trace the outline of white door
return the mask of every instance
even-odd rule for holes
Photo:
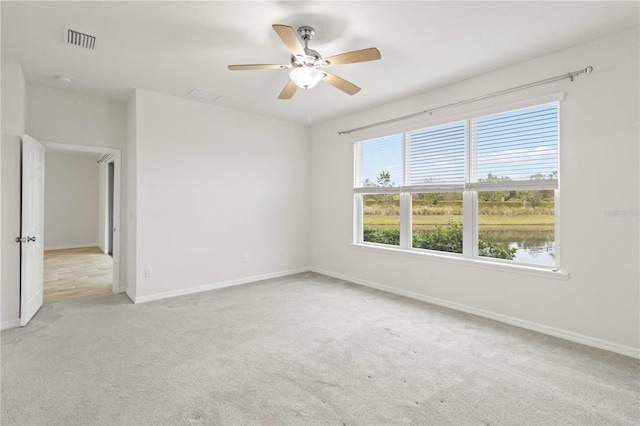
[[[21,326],[26,325],[43,304],[43,246],[44,210],[44,171],[45,167],[44,156],[44,146],[25,134],[22,138],[22,203],[21,212],[22,216],[21,235],[21,291],[20,322]]]

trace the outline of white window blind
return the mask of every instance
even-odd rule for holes
[[[408,133],[409,142],[407,148],[408,152],[409,186],[402,189],[409,192],[436,192],[459,191],[463,189],[465,180],[465,154],[467,135],[467,129],[466,122],[459,122],[446,125],[413,131]]]
[[[546,105],[479,118],[471,119],[472,154],[471,161],[471,183],[469,187],[473,189],[494,189],[520,187],[526,187],[544,189],[557,189],[558,151],[558,103]]]
[[[558,188],[558,102],[482,117],[473,118],[464,121],[358,142],[354,145],[354,193],[437,192],[457,192],[465,190],[554,189]]]

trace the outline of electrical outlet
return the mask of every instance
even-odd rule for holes
[[[279,255],[280,259],[283,259],[285,256],[285,251],[283,250],[281,250]]]
[[[435,274],[433,270],[429,270],[427,274],[427,278],[431,280],[435,279]]]
[[[152,277],[153,275],[153,268],[148,266],[146,268],[145,266],[144,273],[145,277]]]
[[[243,254],[241,259],[243,264],[249,263],[248,262],[248,256],[247,254]]]

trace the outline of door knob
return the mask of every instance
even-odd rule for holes
[[[16,237],[15,242],[20,243],[24,243],[26,242],[26,238],[22,237]]]
[[[27,243],[32,241],[34,242],[36,241],[36,237],[34,236],[32,237],[27,237],[26,243],[27,241]]]

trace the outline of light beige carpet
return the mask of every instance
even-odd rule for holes
[[[154,424],[261,424],[376,425],[380,424],[463,425],[591,425],[638,424],[640,420],[640,361],[477,317],[384,293],[312,273],[272,280],[133,306],[124,295],[45,305],[27,327],[2,331],[2,424],[127,425]]]

